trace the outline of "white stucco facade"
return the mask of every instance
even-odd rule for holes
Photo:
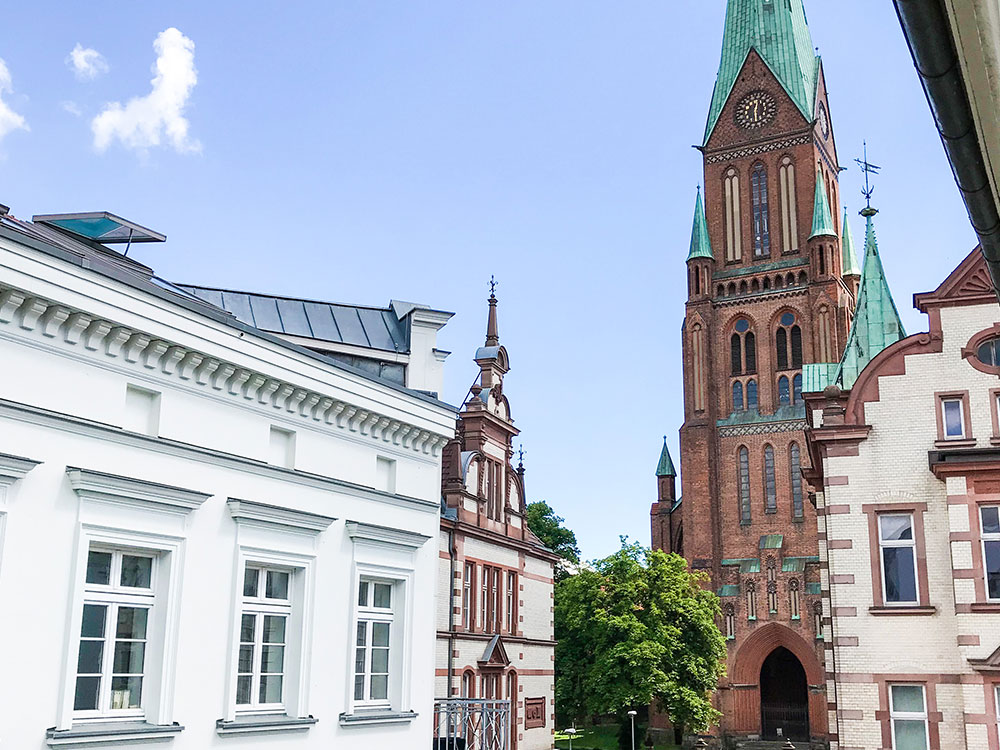
[[[454,411],[437,401],[343,368],[203,310],[124,271],[97,272],[66,252],[6,229],[0,233],[0,563],[0,638],[8,646],[0,689],[0,748],[76,747],[101,741],[134,748],[158,741],[180,750],[213,747],[326,748],[425,747],[432,736],[441,449],[454,434]],[[439,376],[414,373],[422,389],[439,390]]]

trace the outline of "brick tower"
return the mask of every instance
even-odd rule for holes
[[[842,224],[830,206],[839,206],[839,167],[822,64],[814,50],[802,0],[729,0],[721,61],[704,137],[704,197],[698,192],[688,263],[688,297],[683,331],[685,419],[680,436],[681,500],[677,502],[661,476],[659,498],[651,514],[653,542],[683,554],[695,569],[706,571],[723,601],[720,627],[728,641],[728,674],[718,694],[718,707],[724,715],[717,733],[727,740],[742,737],[805,740],[822,747],[829,741],[816,513],[800,471],[805,455],[806,412],[802,396],[805,364],[839,362],[848,336],[857,288],[857,266],[850,241],[841,241]]]

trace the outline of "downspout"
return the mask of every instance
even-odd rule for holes
[[[450,561],[449,590],[449,614],[448,618],[449,628],[449,639],[447,667],[448,674],[447,678],[448,682],[445,700],[450,701],[452,697],[452,693],[454,669],[454,659],[455,633],[454,616],[455,586],[454,588],[456,559],[455,538],[455,532],[453,527],[449,532],[448,540]]]
[[[895,7],[957,184],[963,196],[973,227],[977,234],[996,289],[1000,292],[1000,217],[986,167],[949,22],[940,0],[894,0]]]

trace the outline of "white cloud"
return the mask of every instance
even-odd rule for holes
[[[82,116],[82,112],[79,107],[75,102],[71,101],[65,101],[61,103],[61,108],[66,112],[76,117]]]
[[[66,63],[74,73],[77,79],[83,81],[93,80],[102,74],[107,73],[110,68],[105,58],[97,50],[90,48],[84,48],[81,44],[77,43],[66,59]]]
[[[95,149],[105,151],[115,138],[128,148],[142,152],[161,145],[164,139],[178,152],[200,152],[200,143],[189,136],[189,123],[184,114],[190,96],[197,82],[197,73],[194,62],[194,43],[175,28],[169,28],[158,35],[154,43],[157,59],[153,66],[152,90],[146,96],[131,98],[124,107],[120,102],[109,103],[92,122]]]
[[[2,100],[2,94],[12,92],[12,79],[5,62],[0,58],[0,140],[12,131],[20,129],[29,130],[27,123],[23,117],[12,110],[7,103]]]

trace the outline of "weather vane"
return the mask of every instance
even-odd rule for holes
[[[865,188],[861,191],[867,202],[866,208],[860,214],[867,217],[874,216],[878,211],[872,208],[871,203],[871,199],[874,192],[874,186],[871,185],[870,178],[871,175],[878,176],[882,167],[873,164],[868,161],[867,152],[867,144],[865,140],[864,145],[864,155],[863,159],[855,159],[865,176]]]
[[[496,283],[495,278],[492,274],[489,282],[491,291],[491,296],[495,296],[495,292],[497,287],[497,281]]]
[[[519,465],[523,465],[523,461],[525,454],[522,443],[519,447],[518,451]]]

